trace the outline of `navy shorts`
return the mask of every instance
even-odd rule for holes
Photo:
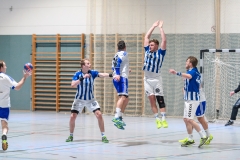
[[[203,117],[205,113],[206,107],[206,101],[202,101],[202,103],[201,101],[196,111],[196,116],[199,117]]]
[[[9,118],[10,108],[9,107],[5,108],[0,107],[0,120],[5,120],[7,122]]]
[[[124,95],[128,96],[128,79],[123,77],[120,77],[120,81],[115,81],[113,78],[113,83],[116,90],[119,96],[120,95]]]

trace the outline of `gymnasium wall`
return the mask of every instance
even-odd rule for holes
[[[126,34],[141,33],[145,32],[152,24],[155,20],[160,19],[164,20],[165,24],[164,25],[166,33],[177,33],[181,34],[190,33],[194,34],[199,33],[212,33],[211,28],[215,23],[214,19],[215,15],[214,0],[159,0],[121,0],[123,1],[115,0],[60,0],[20,0],[0,0],[0,35],[30,35],[34,33],[37,34],[54,34],[58,33],[65,34],[94,33],[98,34],[105,33],[121,33]],[[236,0],[220,0],[221,6],[221,10],[220,14],[221,18],[221,33],[240,33],[240,23],[237,18],[239,11],[240,1]]]
[[[108,32],[108,34],[115,33],[131,34],[134,33],[144,33],[155,20],[160,19],[164,20],[165,22],[166,33],[211,33],[211,27],[214,23],[214,0],[180,0],[182,1],[174,0],[124,0],[120,1],[116,0],[71,0],[67,1],[61,0],[40,0],[21,0],[21,4],[18,0],[0,0],[0,18],[1,22],[0,27],[0,34],[8,35],[31,34],[52,34],[57,33],[66,34],[89,33],[95,33],[99,34]]]
[[[167,36],[167,55],[162,69],[164,88],[169,108],[169,115],[182,115],[181,111],[182,101],[180,93],[176,93],[182,86],[182,81],[176,77],[168,74],[168,68],[175,68],[180,71],[184,71],[185,60],[187,56],[192,55],[199,57],[199,50],[207,48],[215,48],[215,34],[211,27],[215,25],[215,15],[214,0],[139,0],[67,0],[40,0],[0,0],[0,59],[4,59],[7,63],[8,67],[7,73],[17,80],[21,78],[21,70],[22,66],[25,62],[30,61],[31,45],[31,34],[44,35],[53,35],[58,33],[64,35],[77,35],[84,33],[87,35],[85,53],[89,53],[89,44],[88,36],[90,33],[106,35],[118,33],[121,34],[141,34],[147,31],[155,20],[160,19],[164,21],[164,29]],[[221,48],[239,48],[240,38],[240,22],[237,17],[240,9],[240,0],[220,0],[221,4],[221,10],[220,14],[221,18]],[[21,91],[15,91],[11,93],[12,103],[13,109],[24,109],[28,110],[30,107],[30,79],[28,79]],[[153,37],[160,39],[158,30],[153,32]],[[149,101],[146,99],[146,109]],[[151,114],[150,110],[144,112]],[[21,97],[21,103],[18,102]],[[24,97],[19,96],[24,94]]]
[[[22,74],[24,64],[31,61],[31,35],[0,35],[0,59],[5,61],[7,66],[7,74],[9,75],[18,82],[23,76],[23,72]],[[31,78],[28,78],[23,86],[21,90],[17,91],[13,90],[11,90],[11,101],[12,109],[25,110],[29,110],[30,108],[30,102],[31,82]]]

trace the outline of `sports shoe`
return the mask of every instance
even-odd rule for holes
[[[116,124],[123,126],[124,124],[124,122],[119,118],[113,118],[112,121],[113,122]]]
[[[162,124],[164,128],[168,128],[168,124],[166,120],[165,120],[161,122],[163,123]]]
[[[119,129],[124,130],[125,128],[120,124],[115,123],[114,125]]]
[[[185,138],[181,140],[179,140],[180,143],[184,143],[188,141],[188,137],[186,138]]]
[[[195,143],[195,141],[193,140],[188,140],[182,144],[180,145],[183,147],[187,147]]]
[[[73,140],[73,136],[70,135],[68,138],[67,140],[66,138],[66,142],[72,142]]]
[[[235,124],[234,123],[234,121],[230,121],[230,120],[224,125],[227,126]]]
[[[2,148],[4,151],[7,150],[8,146],[7,137],[6,135],[2,135]]]
[[[162,127],[161,120],[157,118],[155,122],[156,122],[157,129],[160,129]]]
[[[204,137],[206,138],[202,138],[200,139],[200,143],[198,147],[199,148],[202,146],[208,141],[209,137]]]
[[[211,134],[208,138],[208,139],[205,144],[205,145],[209,145],[213,138],[213,136]]]
[[[102,142],[105,143],[109,143],[109,141],[106,136],[103,136],[102,138]]]
[[[122,121],[122,125],[125,126],[126,126],[126,123],[124,122],[122,117],[120,117],[118,118]]]

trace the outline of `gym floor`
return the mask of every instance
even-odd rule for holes
[[[8,142],[9,146],[7,151],[0,151],[0,160],[69,160],[73,159],[90,160],[152,160],[186,160],[184,159],[195,160],[201,159],[208,160],[224,160],[228,159],[235,160],[240,160],[239,154],[240,146],[240,125],[238,124],[231,126],[225,127],[223,123],[209,123],[210,132],[214,137],[210,145],[205,145],[201,148],[197,148],[200,141],[198,133],[194,130],[194,135],[195,145],[188,147],[181,147],[178,140],[187,137],[187,134],[183,120],[179,118],[167,118],[169,124],[169,128],[165,128],[157,129],[155,125],[155,119],[150,117],[129,117],[125,116],[124,119],[127,125],[124,130],[120,130],[115,127],[111,121],[113,116],[104,115],[105,127],[105,133],[110,142],[107,144],[102,142],[97,120],[93,114],[80,114],[77,119],[73,142],[65,142],[69,134],[69,124],[70,112],[61,112],[37,111],[33,112],[27,111],[11,111],[10,115],[9,124]]]

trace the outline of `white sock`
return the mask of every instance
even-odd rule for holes
[[[73,136],[73,133],[70,133],[70,136]]]
[[[204,136],[201,130],[198,132],[201,138],[204,138]]]
[[[103,132],[101,132],[102,137],[105,136],[105,133]]]
[[[192,140],[193,139],[193,135],[191,134],[188,135],[188,140]]]
[[[154,116],[156,119],[161,119],[158,117],[158,113],[155,113]]]
[[[119,112],[121,112],[121,109],[120,108],[116,108],[116,111],[115,118],[119,118]]]
[[[166,120],[165,119],[165,112],[161,112],[162,117],[162,121]]]
[[[123,114],[120,110],[119,115],[119,117],[122,117]]]
[[[209,137],[210,135],[210,133],[208,129],[206,129],[205,132],[206,132],[206,136]]]

